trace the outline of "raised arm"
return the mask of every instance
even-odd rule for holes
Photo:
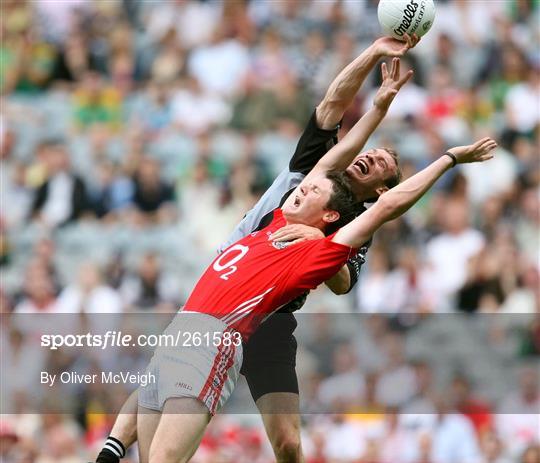
[[[369,138],[384,118],[388,110],[391,103],[398,92],[413,74],[412,70],[401,76],[400,73],[400,62],[399,58],[393,58],[391,70],[388,71],[386,63],[382,63],[381,68],[382,77],[383,81],[374,99],[373,106],[353,127],[341,141],[327,152],[319,161],[306,178],[312,177],[331,170],[345,170],[356,156],[362,149]]]
[[[378,39],[336,77],[330,86],[323,100],[316,109],[314,118],[310,120],[300,140],[288,168],[281,173],[264,195],[237,226],[229,237],[219,248],[219,252],[237,240],[254,231],[263,222],[269,213],[280,205],[283,196],[299,185],[304,178],[320,161],[331,146],[337,143],[337,125],[368,74],[380,58],[386,56],[401,56],[420,41],[417,36],[405,36],[406,43],[387,37]],[[385,88],[376,99],[379,109],[367,113],[363,119],[362,126],[357,128],[356,144],[350,143],[354,138],[352,134],[344,139],[349,139],[351,154],[357,146],[359,151],[385,115],[388,108],[384,109],[385,103],[389,105],[394,96],[389,88]]]
[[[404,55],[407,51],[418,43],[419,39],[415,34],[411,37],[405,34],[405,43],[389,37],[379,38],[353,61],[342,70],[330,85],[325,96],[322,101],[317,107],[316,112],[317,125],[322,129],[333,129],[341,120],[346,110],[356,95],[367,76],[382,57],[399,57]]]
[[[444,155],[427,167],[397,186],[382,194],[374,205],[350,223],[338,231],[332,241],[358,248],[367,241],[382,224],[398,217],[404,213],[424,195],[431,187],[454,163],[452,156]],[[484,138],[471,145],[452,148],[447,152],[453,155],[458,163],[482,162],[492,158],[491,151],[498,145],[490,138]]]
[[[309,182],[312,177],[331,170],[345,170],[362,148],[384,117],[392,101],[399,90],[412,75],[412,70],[401,78],[399,67],[399,58],[394,58],[391,71],[389,73],[384,62],[381,67],[383,81],[374,101],[374,107],[364,115],[342,140],[324,155],[301,183]],[[332,279],[327,282],[327,286],[336,294],[343,294],[349,292],[356,281],[361,264],[356,265],[351,261],[341,269]],[[279,236],[278,240],[286,240],[292,237],[285,232],[284,236]],[[294,193],[286,200],[289,201],[294,200]]]

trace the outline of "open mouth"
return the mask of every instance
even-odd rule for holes
[[[369,171],[369,167],[367,163],[364,160],[360,159],[354,164],[357,168],[359,168],[363,175],[366,175]]]
[[[295,197],[294,204],[293,202],[294,207],[299,207],[300,203],[300,199],[298,195]]]

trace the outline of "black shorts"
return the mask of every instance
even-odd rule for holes
[[[297,343],[293,333],[297,325],[297,321],[292,313],[285,313],[279,312],[272,315],[259,326],[257,330],[243,347],[243,361],[241,372],[246,378],[252,396],[255,402],[263,395],[274,392],[282,392],[299,393],[298,384],[295,368],[296,362]]]

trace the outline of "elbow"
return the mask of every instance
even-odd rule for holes
[[[336,295],[342,295],[346,294],[350,291],[351,287],[351,280],[348,268],[345,265],[336,275],[326,282],[327,287]]]
[[[347,102],[334,96],[326,96],[316,110],[316,117],[319,128],[327,130],[332,129],[337,125],[342,118],[348,105]]]
[[[343,295],[348,293],[351,288],[350,287],[350,283],[349,281],[345,281],[341,281],[327,282],[326,285],[336,296],[343,296]]]
[[[332,286],[329,286],[329,289],[336,295],[344,295],[348,293],[350,288],[348,284],[342,283],[341,284],[337,284]]]
[[[398,206],[396,203],[395,198],[393,198],[391,194],[383,193],[378,199],[373,207],[377,207],[377,215],[379,223],[384,223],[397,217]]]

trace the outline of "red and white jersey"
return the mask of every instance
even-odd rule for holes
[[[225,249],[212,263],[201,277],[184,306],[184,310],[206,313],[220,319],[240,333],[244,342],[265,318],[285,304],[307,291],[313,289],[334,275],[357,250],[350,247],[331,241],[331,237],[289,245],[269,241],[269,236],[287,223],[280,209],[276,209],[271,223],[263,229],[252,233]]]

